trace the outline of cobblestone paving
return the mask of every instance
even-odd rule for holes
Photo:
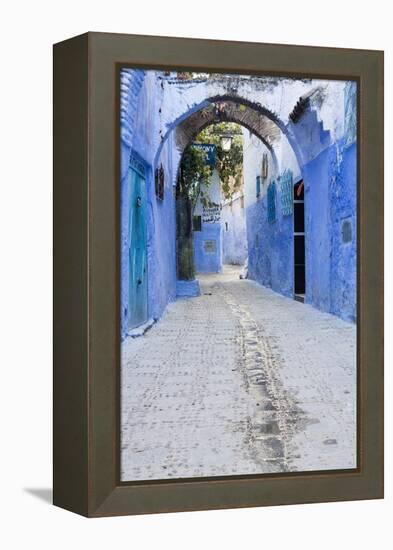
[[[227,267],[221,275],[200,275],[202,295],[197,298],[179,300],[169,305],[163,318],[141,338],[128,338],[122,345],[121,448],[121,476],[123,481],[133,480],[200,477],[351,468],[356,467],[356,334],[354,326],[335,317],[281,296],[251,281],[239,279],[239,269]]]

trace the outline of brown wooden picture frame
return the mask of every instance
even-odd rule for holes
[[[54,45],[54,423],[54,504],[89,517],[349,500],[383,498],[383,52],[373,51],[98,33],[88,33]],[[358,469],[351,470],[183,480],[151,481],[121,484],[119,480],[119,261],[119,208],[118,204],[119,154],[119,105],[118,72],[120,67],[196,70],[334,79],[355,79],[358,83],[358,346]]]

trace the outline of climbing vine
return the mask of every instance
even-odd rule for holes
[[[193,213],[198,200],[207,208],[214,205],[209,198],[209,188],[214,167],[218,170],[220,178],[222,191],[225,198],[230,198],[238,189],[242,182],[242,173],[243,151],[241,134],[236,124],[220,123],[213,128],[209,127],[199,134],[194,143],[204,144],[212,144],[216,146],[215,166],[209,165],[206,151],[201,147],[197,147],[190,144],[184,151],[180,165],[176,190],[177,266],[177,275],[180,280],[193,280],[195,276],[195,269],[193,239]],[[228,134],[232,136],[231,148],[227,151],[222,148],[221,137]]]
[[[218,171],[221,183],[221,188],[225,199],[230,199],[237,190],[241,187],[242,181],[243,151],[242,134],[238,124],[222,122],[208,127],[197,136],[195,143],[213,144],[216,148],[216,162],[215,167]],[[177,190],[178,196],[187,197],[194,206],[199,199],[205,207],[209,205],[208,192],[213,167],[206,165],[206,153],[200,149],[194,147],[190,144],[184,151],[180,167],[179,178]],[[231,148],[227,152],[221,147],[221,135],[232,135]]]
[[[242,133],[238,124],[232,123],[222,122],[208,127],[200,133],[195,141],[198,143],[210,143],[216,145],[216,168],[218,171],[221,183],[221,188],[225,199],[230,199],[237,190],[241,187],[242,181],[243,155],[243,146]],[[221,136],[227,134],[232,136],[232,142],[231,147],[228,152],[222,148],[221,141]]]
[[[212,172],[212,168],[206,164],[206,153],[201,149],[196,148],[191,145],[185,149],[180,166],[177,190],[177,197],[188,199],[194,208],[199,198],[203,201],[204,197],[203,189],[208,189]]]

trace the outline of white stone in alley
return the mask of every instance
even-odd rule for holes
[[[164,315],[143,337],[126,339],[122,345],[121,402],[121,477],[122,481],[272,473],[277,472],[356,468],[356,326],[337,317],[279,295],[255,282],[239,278],[240,268],[226,266],[221,274],[200,274],[201,297],[177,300],[169,305]]]

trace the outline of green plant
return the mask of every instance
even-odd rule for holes
[[[221,184],[221,188],[225,199],[230,199],[237,190],[241,187],[242,181],[243,157],[243,146],[242,133],[238,124],[235,123],[221,122],[208,127],[199,134],[195,141],[198,143],[213,143],[216,147],[216,167],[219,173]],[[221,145],[221,136],[226,134],[232,136],[232,144],[229,151],[224,151]]]
[[[202,148],[194,147],[190,144],[184,151],[180,165],[176,190],[177,242],[177,275],[180,280],[193,280],[195,276],[192,218],[193,212],[199,199],[204,207],[214,206],[209,197],[209,189],[213,168],[207,164],[207,154]],[[238,125],[229,123],[219,123],[213,127],[209,127],[200,133],[195,141],[199,143],[210,143],[216,146],[216,167],[219,173],[222,191],[225,198],[231,198],[241,185],[242,179],[242,169],[243,155],[242,138]],[[221,145],[221,137],[223,133],[233,136],[231,149],[225,152]]]
[[[203,190],[209,187],[212,172],[212,168],[206,164],[206,154],[203,150],[193,147],[192,144],[185,149],[180,166],[177,188],[177,197],[180,197],[188,199],[194,208],[199,198],[205,199],[205,194]]]

